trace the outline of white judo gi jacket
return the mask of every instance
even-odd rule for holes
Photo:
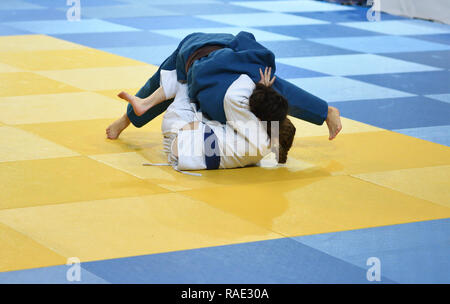
[[[205,138],[205,132],[212,129],[217,138],[214,152],[220,156],[220,168],[234,168],[254,165],[271,152],[270,142],[265,125],[249,110],[249,98],[255,88],[255,84],[248,75],[243,74],[229,87],[224,98],[224,109],[227,120],[227,125],[207,119],[197,109],[196,104],[192,102],[188,96],[188,89],[187,84],[183,84],[177,81],[176,70],[171,71],[161,70],[161,84],[167,99],[175,98],[164,114],[162,125],[164,151],[168,154],[168,162],[179,170],[196,170],[207,169],[205,154],[212,152],[204,146],[209,144]],[[193,130],[182,130],[183,126],[196,121],[199,126]],[[175,141],[177,145],[178,155],[173,155]]]

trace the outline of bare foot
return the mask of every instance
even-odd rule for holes
[[[141,98],[134,96],[122,91],[122,92],[118,94],[118,97],[125,100],[131,104],[136,115],[139,116],[143,115],[150,107],[149,105],[144,102]]]
[[[130,121],[128,118],[127,114],[125,114],[120,118],[118,119],[109,126],[106,130],[107,138],[110,139],[117,139],[121,133],[125,128],[127,128],[130,123]]]
[[[342,126],[340,117],[340,113],[338,109],[334,107],[329,106],[328,109],[328,113],[326,121],[329,131],[329,140],[333,140],[338,134],[342,129]]]

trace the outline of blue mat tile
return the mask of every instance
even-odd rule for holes
[[[355,10],[345,11],[340,11],[318,12],[312,12],[292,13],[299,16],[300,16],[332,22],[336,23],[341,22],[350,22],[367,21],[367,14],[368,8],[356,8]],[[406,18],[398,16],[390,15],[385,13],[381,13],[380,16],[381,20],[399,20]]]
[[[339,76],[356,75],[383,74],[388,73],[398,73],[432,71],[439,70],[441,69],[429,66],[390,58],[382,56],[370,54],[356,54],[354,55],[342,55],[328,56],[306,57],[297,57],[281,58],[277,60],[282,63],[331,75]]]
[[[298,38],[278,34],[260,30],[240,27],[222,27],[220,28],[199,28],[201,29],[193,28],[174,29],[160,30],[152,30],[153,32],[172,37],[181,39],[190,34],[197,31],[208,33],[228,33],[236,35],[241,31],[245,31],[253,33],[257,41],[261,42],[268,41],[281,41],[298,40]]]
[[[426,95],[426,97],[437,100],[445,102],[450,103],[450,94],[436,94],[434,95]]]
[[[412,93],[425,95],[430,94],[441,94],[450,93],[450,86],[448,85],[450,82],[450,71],[445,70],[443,71],[422,72],[416,73],[404,73],[394,74],[372,75],[350,76],[348,77],[350,78],[390,88]]]
[[[179,43],[179,41],[173,38],[146,31],[135,31],[133,32],[119,32],[111,33],[112,32],[99,33],[66,34],[52,35],[54,37],[80,44],[91,47],[96,48],[128,47],[141,46],[171,45]]]
[[[450,69],[450,50],[445,51],[440,51],[418,52],[392,53],[393,54],[382,54],[385,56],[402,60],[424,64],[440,68],[446,69]]]
[[[232,2],[249,2],[253,1],[257,2],[264,1],[275,1],[273,0],[219,0],[219,1],[231,3]],[[131,0],[133,1],[135,0]],[[177,0],[173,0],[175,1]],[[276,1],[278,0],[274,0]]]
[[[66,0],[60,1],[56,0],[24,0],[22,1],[35,4],[39,4],[41,6],[52,8],[62,8],[66,7],[68,8],[74,5],[67,5],[67,1]],[[81,7],[90,6],[102,6],[106,4],[110,6],[124,4],[120,1],[112,0],[82,0],[80,1],[80,5]]]
[[[387,21],[373,22],[369,22],[365,21],[361,22],[348,22],[340,23],[340,25],[356,28],[369,31],[373,31],[378,33],[390,35],[416,35],[439,34],[443,34],[450,33],[450,26],[446,25],[437,25],[437,23],[427,22],[422,22],[418,20],[385,20]]]
[[[142,0],[119,0],[122,2],[132,5],[143,5],[143,3],[149,2],[153,5],[173,5],[186,4],[187,0],[146,0],[146,2]],[[219,0],[189,0],[189,3],[197,5],[204,4],[208,4],[222,2],[227,2],[229,1]]]
[[[293,239],[303,244],[340,258],[349,257],[377,251],[399,250],[424,246],[436,246],[444,243],[450,246],[450,236],[447,231],[450,231],[450,219],[442,219],[400,224],[353,230],[295,237]]]
[[[423,139],[429,141],[443,145],[450,146],[450,124],[445,126],[440,126],[426,127],[418,128],[398,129],[392,130],[409,136]]]
[[[280,77],[285,79],[292,78],[297,78],[316,77],[326,76],[328,75],[309,70],[295,67],[277,62],[276,63],[276,75]]]
[[[382,128],[391,130],[398,129],[423,127],[445,125],[450,125],[450,105],[446,103],[419,96],[407,98],[398,98],[371,100],[340,102],[334,103],[333,106],[336,106],[344,117],[359,121]]]
[[[318,24],[320,25],[302,25],[280,26],[261,26],[255,27],[259,29],[276,33],[305,39],[312,38],[316,39],[320,38],[329,37],[341,37],[364,36],[375,36],[380,34],[367,31],[336,25]]]
[[[429,41],[444,44],[450,44],[450,34],[437,34],[433,35],[415,35],[414,38],[416,39]]]
[[[19,21],[25,21],[46,20],[58,20],[56,19],[66,20],[66,13],[62,11],[54,9],[25,9],[21,10],[0,10],[0,22]]]
[[[108,282],[101,278],[93,274],[82,267],[80,269],[80,281],[67,281],[67,271],[73,266],[59,265],[61,266],[56,266],[23,270],[7,272],[0,272],[0,284],[107,284]]]
[[[54,34],[77,33],[109,32],[134,31],[138,31],[138,29],[96,19],[83,19],[79,21],[58,20],[42,21],[12,22],[8,22],[4,24],[14,28],[30,31],[34,33],[43,34]]]
[[[248,8],[252,8],[275,12],[320,12],[339,11],[343,11],[354,10],[353,7],[316,1],[244,1],[240,2],[231,2],[237,5]]]
[[[0,24],[0,36],[19,35],[33,34],[32,32],[20,29],[17,29],[6,25]]]
[[[450,247],[446,244],[442,244],[431,247],[423,247],[389,252],[374,252],[373,255],[379,257],[381,264],[382,274],[387,276],[402,284],[449,284],[450,280],[449,273],[450,269],[449,256]],[[355,264],[358,262],[364,262],[365,256],[354,256]]]
[[[32,2],[28,2],[25,0],[24,1],[20,0],[9,0],[7,1],[0,1],[0,10],[19,10],[26,9],[24,10],[35,9],[41,9],[46,7],[40,5],[40,3]]]
[[[437,31],[434,33],[427,33],[429,34],[450,33],[450,25],[439,22],[434,22],[430,20],[427,20],[415,18],[406,18],[408,19],[404,22],[407,23],[411,24],[415,26],[420,26],[423,28],[428,28],[433,31]],[[416,32],[411,35],[417,35],[420,34]]]
[[[196,29],[200,28],[204,28],[223,27],[228,25],[191,16],[153,16],[149,17],[123,18],[114,18],[104,19],[114,23],[141,29],[149,30],[189,28]]]
[[[126,47],[106,48],[102,48],[101,50],[118,55],[130,58],[151,64],[155,65],[159,65],[177,48],[178,44],[172,45],[151,46],[145,47]]]
[[[255,1],[253,2],[269,1],[275,1],[273,0],[218,0],[220,1],[228,3],[241,2],[248,2]],[[280,0],[274,0],[277,1],[282,1]],[[177,0],[173,0],[175,1]]]
[[[323,99],[328,102],[348,102],[354,100],[367,100],[374,99],[395,98],[415,96],[409,93],[382,87],[380,86],[374,85],[360,81],[356,81],[348,78],[333,76],[328,77],[300,78],[288,79],[290,82],[311,93]]]
[[[447,256],[450,251],[450,219],[436,220],[364,229],[298,237],[293,238],[297,241],[360,267],[365,267],[368,257],[378,257],[381,263],[381,274],[386,276],[400,283],[450,283],[450,261]]]
[[[111,18],[129,18],[140,17],[159,16],[163,16],[176,15],[179,13],[172,12],[157,8],[153,6],[143,3],[138,3],[135,5],[126,5],[104,6],[100,6],[82,7],[82,18],[96,18],[100,19]],[[108,2],[104,3],[108,5]]]
[[[359,52],[357,52],[345,49],[324,45],[310,41],[306,40],[295,40],[291,41],[266,41],[261,43],[275,54],[277,58],[292,57],[321,56],[334,55],[355,54]]]
[[[198,15],[197,17],[208,20],[225,23],[231,25],[236,26],[247,27],[249,26],[253,27],[257,27],[262,25],[267,26],[274,26],[275,29],[277,26],[294,25],[328,24],[328,22],[323,21],[310,18],[302,17],[289,14],[263,12],[265,13],[235,14],[229,14],[207,15]]]
[[[365,53],[383,53],[406,52],[435,51],[450,50],[450,45],[441,44],[407,37],[393,36],[385,36],[375,35],[377,36],[363,37],[351,37],[329,38],[310,39],[310,40],[318,43]]]
[[[257,8],[248,8],[242,7],[227,3],[222,3],[219,2],[215,3],[186,3],[174,5],[157,5],[156,7],[167,11],[176,12],[182,14],[188,15],[215,14],[232,14],[230,13],[238,14],[245,13],[262,12]]]
[[[127,282],[144,283],[282,283],[369,283],[366,279],[366,269],[354,266],[290,239],[281,239],[233,245],[214,247],[126,258],[85,263],[82,267],[112,283],[123,283]],[[384,283],[394,283],[385,278]]]

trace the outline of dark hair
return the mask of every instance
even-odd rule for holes
[[[296,128],[295,127],[290,120],[286,117],[280,124],[279,133],[279,151],[278,162],[283,164],[286,163],[287,159],[288,152],[290,149],[293,143],[294,137],[296,132]]]
[[[259,83],[257,83],[255,88],[252,94],[249,99],[249,104],[251,112],[262,121],[277,121],[281,122],[286,118],[288,111],[288,103],[286,99],[272,88]]]

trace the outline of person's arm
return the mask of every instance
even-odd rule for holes
[[[272,87],[285,98],[287,99],[289,106],[289,110],[288,114],[292,116],[317,125],[322,125],[327,118],[328,112],[328,103],[322,99],[281,78],[277,76],[277,78]]]

